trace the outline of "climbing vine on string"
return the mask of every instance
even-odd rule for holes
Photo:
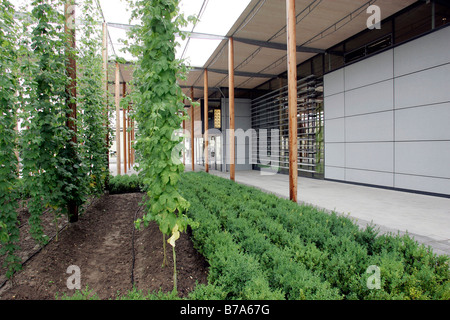
[[[19,163],[16,152],[18,147],[17,142],[18,135],[16,130],[18,105],[18,101],[17,94],[20,88],[18,70],[19,70],[17,46],[18,44],[18,26],[13,20],[14,12],[11,2],[4,0],[0,0],[0,256],[6,255],[3,266],[7,269],[7,277],[10,278],[14,272],[20,269],[20,259],[16,254],[20,235],[17,212],[18,202],[19,197],[18,190],[18,168]]]
[[[75,54],[68,45],[69,39],[64,29],[65,17],[62,7],[62,2],[53,0],[49,1],[37,0],[32,3],[31,18],[35,21],[31,28],[31,49],[28,59],[23,60],[24,85],[27,89],[27,97],[23,102],[23,129],[21,143],[22,151],[23,175],[26,188],[30,195],[29,207],[30,217],[29,221],[31,235],[42,244],[47,243],[47,236],[42,232],[41,217],[44,210],[50,209],[54,216],[54,222],[63,214],[68,214],[68,204],[72,202],[81,205],[85,199],[83,185],[83,177],[78,147],[71,139],[77,133],[68,127],[67,121],[76,121],[71,115],[72,111],[68,106],[75,98],[66,90],[71,80],[67,73],[68,57]]]
[[[130,38],[134,41],[130,48],[131,52],[139,59],[134,74],[134,85],[135,89],[132,97],[135,108],[135,119],[138,126],[138,134],[135,148],[137,152],[140,171],[148,195],[146,204],[147,210],[145,215],[136,221],[136,227],[148,226],[151,221],[156,221],[163,235],[164,245],[166,236],[170,237],[167,241],[172,247],[174,262],[174,291],[176,291],[176,259],[175,246],[181,232],[185,231],[188,225],[192,223],[185,214],[190,204],[180,194],[177,189],[180,175],[184,170],[184,166],[173,155],[182,138],[174,133],[181,128],[182,121],[187,119],[183,101],[186,98],[176,80],[186,74],[186,68],[181,61],[175,58],[176,41],[175,35],[182,33],[180,28],[187,25],[187,20],[179,12],[179,0],[153,0],[149,1],[136,1],[132,17],[141,20],[141,25],[131,31]]]
[[[78,126],[80,150],[88,192],[88,194],[98,195],[102,194],[105,187],[105,182],[109,175],[107,155],[109,148],[105,141],[107,134],[109,134],[106,123],[109,119],[103,83],[103,73],[102,42],[102,33],[101,26],[96,22],[100,20],[100,16],[98,11],[94,5],[93,0],[84,0],[83,5],[79,8],[83,17],[83,23],[79,27],[78,32],[83,35],[79,41],[77,89],[77,98],[79,114]]]
[[[102,65],[99,27],[95,25],[96,16],[92,0],[85,0],[79,3],[80,13],[84,15],[81,21],[87,21],[78,27],[82,34],[79,52],[70,45],[73,34],[64,28],[72,29],[76,24],[65,17],[65,11],[69,12],[66,0],[34,0],[19,11],[24,12],[19,16],[15,16],[15,9],[8,0],[0,0],[0,255],[5,255],[5,265],[9,279],[20,267],[21,259],[16,256],[20,237],[17,212],[18,203],[25,195],[28,204],[30,233],[41,246],[49,240],[40,221],[44,212],[52,212],[57,240],[59,228],[57,222],[63,214],[69,215],[69,207],[82,205],[89,195],[102,193],[107,172],[106,118],[105,114],[106,98],[102,89]],[[80,96],[79,101],[68,88],[75,83],[68,73],[75,70],[69,63],[69,58],[76,59],[77,53],[80,57],[79,86]],[[76,115],[70,107],[75,102],[79,103],[81,112]],[[71,0],[70,4],[75,5],[75,1]]]

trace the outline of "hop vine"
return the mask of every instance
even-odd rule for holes
[[[135,117],[138,127],[138,135],[135,147],[138,154],[140,173],[146,188],[147,196],[147,211],[143,218],[136,221],[136,227],[147,226],[150,221],[156,221],[163,235],[164,246],[166,236],[170,237],[167,241],[172,247],[174,259],[174,291],[176,291],[176,261],[175,246],[181,232],[185,231],[190,221],[185,214],[189,207],[189,203],[178,193],[178,184],[181,174],[184,170],[184,166],[171,157],[173,152],[180,143],[182,138],[175,133],[180,129],[183,120],[187,119],[183,101],[185,97],[177,81],[187,71],[182,61],[176,59],[175,52],[177,43],[174,35],[182,33],[180,28],[187,25],[187,20],[179,13],[179,0],[154,0],[150,1],[137,1],[133,13],[133,17],[141,20],[141,26],[134,28],[129,36],[134,42],[130,47],[131,52],[139,59],[134,74],[135,89],[132,97],[136,112]],[[165,251],[163,265],[166,258]]]

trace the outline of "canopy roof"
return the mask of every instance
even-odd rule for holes
[[[286,36],[286,1],[280,0],[252,0],[217,48],[202,68],[195,68],[190,72],[186,81],[180,83],[184,88],[186,94],[190,95],[189,88],[193,85],[195,98],[203,98],[203,78],[204,68],[208,68],[209,83],[208,87],[228,87],[228,38],[233,36],[235,43],[235,88],[252,89],[281,74],[287,70]],[[367,12],[367,8],[374,3],[381,8],[382,19],[386,18],[416,2],[415,0],[296,0],[297,22],[297,63],[299,64],[362,31],[367,28],[367,20],[370,16]],[[193,33],[191,37],[216,39],[221,37],[207,36]]]
[[[205,67],[209,69],[209,88],[228,88],[228,38],[233,37],[235,44],[235,88],[253,89],[287,71],[286,0],[182,0],[181,5],[186,14],[195,14],[206,24],[188,27],[189,31],[194,30],[189,39],[184,42],[179,39],[181,44],[180,51],[185,58],[189,51],[205,55],[210,59],[197,59],[190,57],[195,67],[189,72],[187,80],[179,83],[190,97],[190,88],[194,86],[194,95],[196,99],[203,97],[203,76]],[[388,17],[416,2],[415,0],[296,0],[297,24],[297,63],[299,64],[353,36],[366,29],[369,16],[366,9],[371,5],[380,6],[383,19]],[[119,50],[124,46],[119,39],[126,39],[131,14],[128,0],[94,0],[109,27],[108,52],[111,61],[117,56],[130,60],[129,56]],[[132,65],[120,65],[120,82],[129,82],[132,78]],[[110,63],[109,80],[115,81],[115,63]],[[230,30],[225,34],[204,34],[205,30]],[[14,4],[30,5],[27,0],[12,0]],[[225,28],[217,28],[211,25],[211,20],[218,25],[223,24]],[[194,64],[198,61],[208,60],[202,65]],[[226,4],[233,10],[226,10]],[[199,49],[195,52],[192,48]],[[211,55],[212,50],[217,46]]]

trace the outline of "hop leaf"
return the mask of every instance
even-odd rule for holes
[[[179,227],[177,223],[174,228],[172,230],[172,236],[166,241],[173,247],[175,247],[175,243],[180,237]]]

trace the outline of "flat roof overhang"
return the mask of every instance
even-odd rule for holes
[[[209,88],[228,87],[228,39],[232,36],[234,40],[235,68],[235,89],[252,89],[287,71],[287,63],[286,4],[285,0],[252,0],[246,9],[225,37],[220,37],[221,43],[203,67],[193,68],[189,73],[186,81],[179,81],[186,95],[190,96],[190,88],[194,86],[194,98],[198,99],[204,97],[203,84],[204,69],[208,68]],[[378,5],[381,10],[383,20],[418,1],[415,0],[296,0],[297,46],[297,63],[300,64],[320,53],[324,53],[330,48],[366,29],[368,18],[372,15],[367,13],[369,5]],[[191,37],[218,38],[212,35],[200,35],[194,33]]]

